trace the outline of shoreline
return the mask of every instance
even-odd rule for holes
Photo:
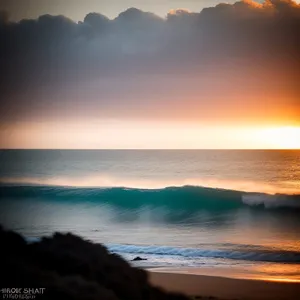
[[[296,295],[300,295],[300,282],[289,281],[291,282],[268,280],[270,279],[240,278],[228,277],[212,274],[205,274],[201,273],[201,269],[198,269],[199,272],[189,273],[189,268],[151,268],[146,270],[148,271],[151,284],[162,288],[168,291],[184,293],[197,299],[205,299],[248,300],[292,300],[296,299]]]

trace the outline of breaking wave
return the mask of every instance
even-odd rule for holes
[[[250,248],[244,247],[244,249],[218,249],[196,248],[179,247],[155,245],[141,245],[119,244],[105,244],[105,245],[109,251],[123,256],[125,254],[140,255],[140,254],[144,255],[167,256],[181,257],[187,260],[191,259],[194,260],[198,258],[208,258],[225,259],[249,261],[265,262],[288,263],[300,263],[300,251],[293,251],[257,248],[251,247]],[[32,238],[26,237],[27,242],[32,243],[40,241],[40,238]]]
[[[187,248],[164,246],[144,246],[134,245],[114,244],[112,245],[106,245],[109,251],[121,254],[123,253],[153,255],[157,255],[178,256],[186,258],[217,258],[251,261],[279,262],[284,263],[300,263],[300,252],[294,251],[288,251],[256,250],[248,251],[220,249],[209,249],[191,248]]]
[[[104,188],[97,187],[97,188],[68,187],[56,186],[0,185],[0,199],[15,198],[29,198],[48,199],[52,201],[77,201],[96,202],[123,207],[128,209],[133,208],[138,208],[143,206],[158,207],[187,210],[200,210],[198,209],[218,210],[235,209],[243,207],[253,207],[269,209],[289,208],[290,209],[300,209],[300,195],[291,195],[277,194],[273,195],[260,193],[248,193],[240,191],[210,188],[195,186],[169,187],[158,189],[145,189],[118,187]]]

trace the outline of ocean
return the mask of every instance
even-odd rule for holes
[[[24,150],[0,150],[0,224],[25,236],[29,242],[58,231],[75,233],[89,240],[105,244],[109,250],[122,256],[129,261],[138,256],[147,259],[134,264],[143,267],[165,267],[194,269],[198,272],[212,270],[218,274],[226,273],[226,276],[288,281],[300,281],[300,151],[295,150]]]

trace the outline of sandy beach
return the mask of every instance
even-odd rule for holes
[[[200,274],[201,271],[191,274],[188,269],[154,268],[149,270],[150,276],[150,280],[152,284],[163,288],[169,291],[183,292],[198,299],[217,299],[252,300],[289,300],[298,299],[300,292],[300,282],[293,282],[275,281],[259,279],[242,279]]]

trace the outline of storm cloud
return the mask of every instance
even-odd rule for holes
[[[206,8],[198,13],[181,10],[171,10],[165,19],[151,13],[132,8],[121,13],[115,19],[111,19],[97,12],[90,12],[81,22],[75,22],[64,16],[41,15],[38,19],[11,22],[7,13],[0,12],[0,93],[3,100],[1,107],[1,118],[3,122],[20,121],[35,118],[52,118],[56,116],[81,115],[99,117],[124,118],[157,116],[161,113],[164,118],[175,117],[181,114],[188,118],[200,118],[222,107],[239,107],[248,111],[257,110],[258,98],[265,97],[264,110],[270,112],[280,110],[285,103],[295,116],[300,113],[299,100],[300,5],[290,0],[268,0],[261,4],[250,1],[240,1],[233,4],[219,4],[214,7]],[[193,112],[185,112],[185,107],[189,107]]]

